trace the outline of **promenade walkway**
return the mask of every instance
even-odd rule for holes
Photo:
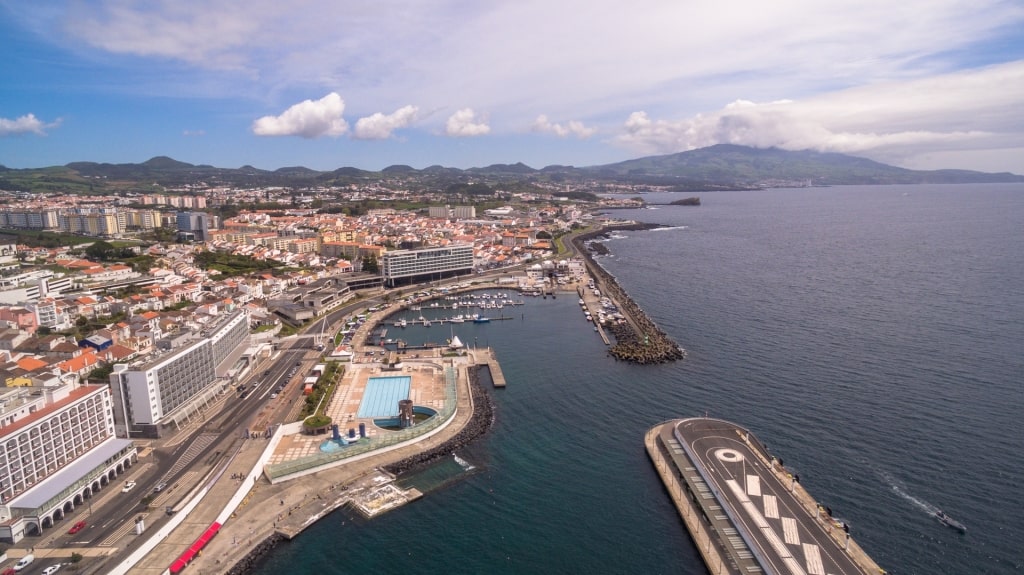
[[[190,573],[222,573],[248,555],[253,548],[275,533],[286,538],[294,537],[318,519],[343,505],[352,498],[391,479],[380,468],[442,445],[459,433],[472,418],[473,408],[466,364],[458,368],[456,410],[450,423],[432,435],[409,445],[396,445],[296,479],[274,484],[261,477],[254,483],[241,503],[224,523],[219,533],[208,544],[201,555],[195,558],[186,569]],[[160,575],[223,512],[244,481],[230,478],[249,476],[262,460],[267,460],[267,440],[239,440],[236,454],[200,504],[167,538],[128,571],[132,574]],[[292,458],[304,456],[326,437],[320,436],[296,451],[295,443],[282,441],[270,458]],[[351,407],[352,395],[341,392],[335,398]]]

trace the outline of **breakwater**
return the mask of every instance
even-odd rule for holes
[[[449,440],[443,444],[432,449],[414,455],[389,465],[383,466],[384,470],[395,475],[406,472],[451,454],[483,435],[492,427],[495,417],[493,398],[484,389],[479,380],[479,369],[487,366],[476,366],[469,369],[470,391],[473,401],[473,412],[472,417],[465,427]]]
[[[472,398],[472,411],[464,427],[448,440],[434,448],[409,456],[394,463],[383,465],[377,468],[396,476],[450,455],[491,430],[495,420],[495,408],[492,397],[481,383],[479,370],[487,365],[472,366],[468,369],[469,381],[469,392]],[[302,531],[316,520],[320,520],[334,509],[329,508],[325,511],[317,506],[314,516],[304,523],[290,535],[282,534],[275,524],[275,531],[259,542],[254,542],[250,551],[234,563],[225,573],[229,575],[244,575],[260,571],[275,547]],[[335,503],[335,508],[340,507],[343,502],[339,498]],[[350,484],[344,484],[341,488],[342,492],[348,490]],[[320,495],[316,495],[316,500],[320,501]]]
[[[245,575],[254,571],[263,559],[272,552],[275,547],[285,539],[280,533],[273,533],[261,542],[255,545],[249,553],[237,562],[229,569],[224,573],[227,575]]]
[[[615,301],[620,311],[627,319],[626,323],[614,324],[607,328],[615,338],[616,344],[608,351],[612,356],[620,360],[641,364],[661,363],[678,360],[685,357],[685,351],[655,324],[618,284],[614,277],[594,261],[586,242],[616,230],[647,230],[662,227],[658,224],[636,223],[610,225],[575,237],[571,239],[578,252],[584,257],[588,270],[601,292]],[[593,251],[607,254],[607,249],[600,243],[600,247]]]

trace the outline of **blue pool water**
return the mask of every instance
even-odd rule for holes
[[[360,403],[357,413],[357,418],[369,418],[396,417],[398,413],[398,401],[409,398],[411,383],[411,376],[390,376],[386,377],[372,377],[368,379],[363,398]]]

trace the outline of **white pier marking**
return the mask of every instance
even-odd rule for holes
[[[807,566],[808,573],[812,575],[825,575],[825,573],[821,559],[818,545],[804,544],[803,549]]]
[[[767,494],[763,496],[764,506],[764,515],[769,518],[779,518],[777,500],[776,496]]]
[[[783,532],[785,541],[787,544],[798,545],[800,544],[798,525],[794,518],[788,517],[782,517]]]
[[[749,473],[746,477],[747,493],[751,496],[761,496],[761,492],[760,477],[756,475],[749,475]]]
[[[729,479],[725,482],[756,527],[767,540],[776,554],[786,565],[793,575],[805,575],[806,573],[800,564],[757,508],[751,501],[737,481],[733,479]]]

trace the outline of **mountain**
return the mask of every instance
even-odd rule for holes
[[[674,154],[645,157],[611,164],[583,167],[551,165],[538,170],[522,163],[493,165],[465,170],[434,165],[421,170],[404,165],[392,165],[377,173],[347,166],[331,171],[319,171],[300,166],[284,167],[270,172],[247,165],[237,169],[190,164],[159,155],[140,164],[118,164],[83,162],[37,169],[0,169],[0,189],[42,192],[100,193],[119,190],[142,191],[199,183],[246,187],[265,186],[296,187],[342,185],[399,177],[418,180],[421,188],[441,189],[473,184],[496,185],[508,190],[529,188],[538,183],[565,184],[598,181],[667,187],[682,191],[741,189],[798,185],[1024,182],[1024,176],[1007,173],[987,173],[964,170],[919,171],[901,168],[854,156],[810,151],[788,151],[775,148],[762,149],[723,144]]]
[[[841,154],[810,151],[790,151],[773,148],[764,149],[725,144],[721,144],[695,150],[673,154],[647,157],[583,169],[594,176],[613,178],[661,178],[713,183],[730,183],[742,185],[761,185],[782,181],[810,183],[814,185],[941,183],[972,183],[1024,181],[1024,177],[1008,173],[994,174],[964,170],[919,171],[901,168],[858,157]]]

